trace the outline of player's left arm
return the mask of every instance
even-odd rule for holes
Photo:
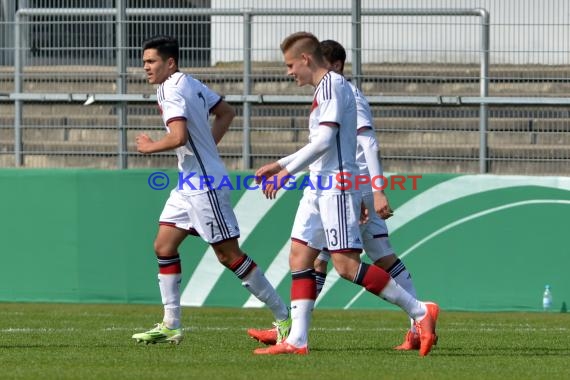
[[[389,218],[393,213],[388,200],[384,192],[378,185],[383,185],[378,181],[383,181],[384,178],[382,165],[379,159],[379,145],[374,130],[370,128],[359,128],[357,138],[357,143],[362,150],[364,154],[368,168],[371,182],[373,185],[372,189],[374,200],[374,210],[378,215],[384,219]]]
[[[141,134],[136,137],[137,151],[141,153],[149,154],[154,153],[172,150],[181,146],[185,145],[188,140],[188,132],[186,126],[186,119],[182,118],[177,118],[168,122],[169,133],[167,133],[160,139],[154,142],[147,134]]]
[[[215,116],[212,125],[211,131],[216,145],[220,142],[223,137],[228,130],[236,114],[234,108],[227,103],[223,100],[220,100],[210,111],[211,114]]]

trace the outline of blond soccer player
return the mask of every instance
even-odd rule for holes
[[[289,36],[282,42],[281,47],[288,75],[293,77],[299,86],[310,85],[315,88],[309,121],[309,143],[297,152],[278,161],[264,166],[255,172],[259,182],[264,180],[263,193],[269,199],[275,198],[277,191],[286,184],[288,178],[309,166],[309,176],[312,184],[338,180],[331,186],[306,187],[298,208],[291,234],[290,267],[292,276],[291,295],[291,310],[292,326],[287,338],[270,347],[255,349],[254,354],[309,354],[309,329],[316,296],[316,283],[313,264],[320,251],[325,247],[331,254],[333,265],[341,277],[363,287],[371,293],[400,307],[416,322],[421,342],[420,357],[429,353],[436,339],[435,330],[439,307],[434,303],[418,301],[395,282],[386,271],[378,267],[361,262],[362,240],[359,225],[361,194],[354,186],[347,187],[340,183],[339,176],[354,178],[358,173],[356,161],[356,128],[357,116],[356,102],[351,87],[343,76],[330,70],[323,56],[319,41],[313,34],[299,31]]]

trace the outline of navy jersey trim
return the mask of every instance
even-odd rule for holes
[[[215,190],[207,191],[209,201],[216,221],[218,225],[221,235],[223,239],[227,239],[231,238],[230,230],[224,218],[221,210],[220,203]]]

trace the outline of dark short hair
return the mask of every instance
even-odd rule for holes
[[[342,69],[344,69],[344,65],[346,58],[346,52],[343,46],[339,42],[332,40],[325,40],[320,42],[320,45],[323,56],[327,62],[332,63],[337,61],[341,61],[342,65]]]
[[[160,57],[165,61],[169,58],[173,58],[178,67],[179,53],[179,44],[176,38],[169,36],[160,35],[149,38],[143,42],[143,52],[148,49],[156,49]]]

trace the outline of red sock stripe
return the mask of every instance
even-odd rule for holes
[[[314,278],[301,278],[292,280],[291,291],[291,300],[298,300],[303,299],[316,300],[316,282]]]
[[[238,278],[243,279],[248,276],[248,275],[257,265],[251,258],[244,254],[242,257],[236,260],[230,264],[230,269],[235,273]]]
[[[366,290],[376,295],[379,295],[389,281],[390,277],[387,272],[380,268],[374,265],[369,265],[363,277],[361,285],[366,288]]]
[[[175,264],[166,266],[160,266],[159,269],[159,273],[162,274],[177,274],[181,273],[181,264],[179,263]]]
[[[179,255],[164,257],[157,256],[157,259],[159,267],[159,274],[177,274],[181,273],[181,261]]]
[[[247,256],[245,255],[244,255],[237,259],[229,265],[229,269],[233,271],[234,271],[246,260]]]

